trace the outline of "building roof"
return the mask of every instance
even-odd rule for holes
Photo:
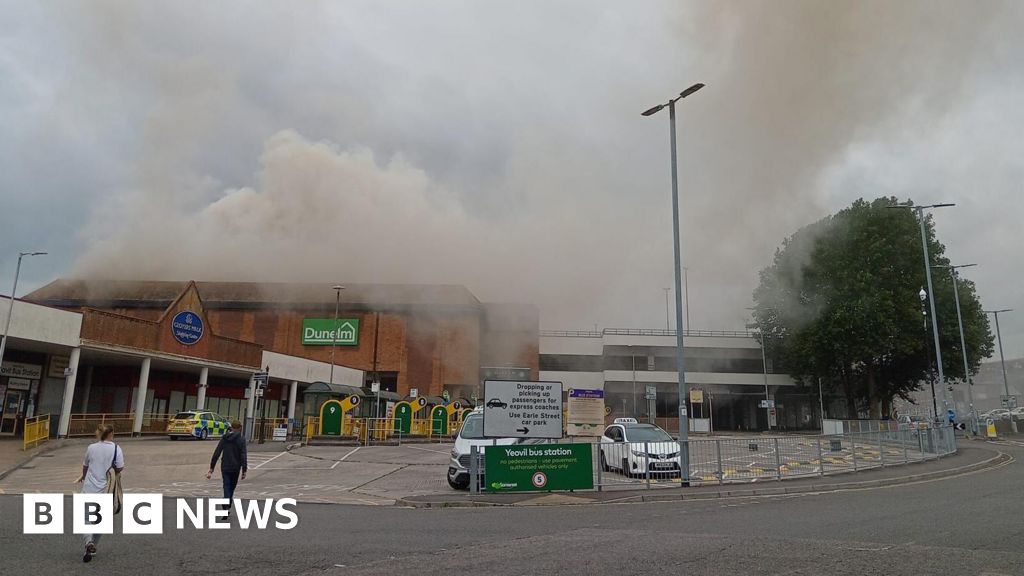
[[[24,296],[25,300],[50,306],[67,307],[165,308],[187,287],[188,281],[135,281],[111,280],[58,279]],[[211,308],[259,308],[284,306],[298,308],[334,306],[336,297],[332,283],[195,282],[204,306]],[[468,289],[460,285],[370,284],[345,283],[340,295],[340,302],[346,309],[361,308],[370,309],[420,307],[481,310],[481,303]]]

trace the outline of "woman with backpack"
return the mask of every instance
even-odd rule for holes
[[[124,468],[123,452],[117,444],[113,442],[114,430],[112,425],[98,425],[96,432],[97,442],[90,444],[87,449],[81,475],[77,481],[82,483],[82,493],[89,494],[105,493],[117,487],[120,481],[119,475]],[[96,546],[100,538],[101,534],[85,534],[85,551],[82,562],[89,562],[96,553]],[[115,502],[115,508],[119,509],[118,502]],[[115,501],[119,496],[115,494]]]

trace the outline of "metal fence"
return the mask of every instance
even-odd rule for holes
[[[381,444],[399,444],[405,441],[446,443],[453,441],[461,422],[457,420],[449,421],[445,431],[430,419],[411,419],[408,432],[404,432],[393,417],[369,418],[351,418],[345,417],[342,422],[341,434],[336,438],[355,440],[364,445]],[[319,418],[310,416],[306,419],[302,435],[307,443],[319,434]]]
[[[744,483],[823,476],[900,465],[929,460],[952,454],[957,450],[955,432],[951,426],[934,428],[885,430],[814,436],[764,436],[745,438],[717,438],[690,440],[686,442],[601,442],[592,444],[594,484],[598,490],[671,488],[680,486],[684,481],[696,486],[713,484]],[[689,456],[689,477],[683,477],[683,453]],[[483,472],[482,452],[475,467]]]
[[[939,428],[882,430],[829,435],[699,439],[688,441],[689,453],[689,478],[681,478],[683,443],[597,443],[593,445],[595,468],[595,486],[602,489],[679,486],[684,479],[692,485],[742,483],[828,475],[905,464],[937,458],[957,452],[954,428],[948,426]]]
[[[48,441],[50,433],[50,414],[45,414],[26,419],[24,425],[23,450],[27,450]]]
[[[112,425],[116,434],[132,435],[135,417],[134,413],[79,413],[70,415],[69,420],[68,436],[90,436],[94,434],[98,426],[105,425]],[[143,413],[141,434],[166,434],[167,426],[173,414]]]

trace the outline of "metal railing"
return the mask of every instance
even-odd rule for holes
[[[597,338],[607,335],[667,336],[676,336],[675,330],[655,329],[638,329],[606,328],[602,330],[589,331],[585,330],[539,330],[539,337],[576,337]],[[693,337],[737,337],[748,338],[753,336],[752,332],[744,331],[710,330],[684,330],[684,336]]]
[[[69,419],[68,436],[90,436],[94,434],[98,426],[105,425],[112,425],[116,434],[132,434],[134,425],[134,413],[81,413],[70,415]],[[167,426],[173,414],[143,413],[141,434],[166,434]]]
[[[612,443],[594,443],[593,448],[595,486],[600,490],[675,487],[686,481],[691,485],[738,483],[820,476],[907,464],[942,457],[956,452],[956,439],[953,427],[945,426],[937,428],[915,429],[898,429],[829,435],[699,439],[686,442]],[[689,449],[690,470],[688,478],[681,478],[681,452],[685,444]]]
[[[24,423],[23,451],[48,441],[50,433],[50,414],[45,414],[26,419]]]
[[[410,439],[440,443],[451,442],[458,433],[460,422],[456,419],[449,420],[447,430],[443,430],[430,419],[411,419],[408,432],[403,431],[394,418],[384,417],[380,418],[343,418],[341,432],[336,438],[347,438],[357,440],[365,445],[400,442]],[[301,435],[306,443],[319,434],[319,418],[311,416],[307,418]]]

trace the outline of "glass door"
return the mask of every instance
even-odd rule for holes
[[[14,435],[17,424],[17,418],[20,414],[22,409],[22,405],[26,392],[21,390],[12,390],[8,389],[2,406],[3,410],[0,414],[0,435]]]

